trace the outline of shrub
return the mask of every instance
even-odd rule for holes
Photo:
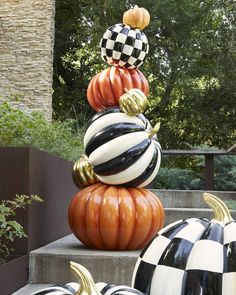
[[[0,104],[0,146],[13,146],[18,147],[27,146],[31,146],[68,160],[77,160],[82,152],[82,131],[77,130],[75,127],[76,125],[74,120],[67,120],[63,122],[57,121],[48,122],[40,112],[32,112],[31,114],[27,114],[22,111],[10,106],[8,103],[4,102]]]
[[[202,181],[198,174],[191,170],[192,169],[171,168],[161,168],[154,182],[154,188],[169,189],[192,190],[196,189],[200,189],[201,185],[202,185]]]
[[[162,163],[161,168],[154,182],[154,188],[163,189],[168,189],[203,190],[204,188],[203,176],[204,162],[204,157],[200,156],[190,157],[176,157],[176,158],[169,156],[168,159],[164,159]],[[226,155],[222,156],[214,156],[214,189],[220,191],[236,191],[236,155]],[[206,147],[205,145],[205,149],[211,149],[211,147]]]
[[[15,250],[11,247],[11,243],[17,238],[22,238],[27,237],[22,226],[15,220],[16,210],[19,208],[24,208],[24,209],[34,201],[43,202],[43,201],[39,196],[33,195],[29,196],[23,195],[17,195],[14,199],[10,200],[4,200],[0,201],[0,264],[6,261],[7,257]]]

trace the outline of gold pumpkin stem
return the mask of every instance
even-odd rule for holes
[[[150,138],[154,136],[158,131],[160,128],[160,122],[158,122],[149,133],[148,137]]]
[[[211,207],[214,213],[214,217],[213,221],[225,224],[229,222],[233,221],[233,219],[231,215],[229,210],[226,205],[222,200],[215,196],[209,193],[204,193],[203,198],[204,196],[204,201],[209,205],[207,206]]]
[[[70,264],[71,269],[72,269],[77,277],[80,281],[80,287],[78,291],[77,291],[75,295],[101,295],[101,294],[97,288],[92,277],[90,273],[86,268],[79,264],[71,261]]]
[[[130,91],[126,88],[124,88],[125,93],[128,94],[129,92]]]

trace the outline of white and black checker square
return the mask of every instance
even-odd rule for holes
[[[120,33],[123,27],[123,25],[121,24],[116,24],[112,26],[107,29],[112,32]]]
[[[121,53],[122,52],[118,51],[113,50],[112,53],[112,59],[120,59]]]
[[[219,273],[223,273],[224,263],[224,252],[223,245],[215,241],[209,240],[200,240],[195,243],[189,256],[188,261],[186,266],[186,270],[200,270]]]
[[[128,44],[129,45],[128,41],[127,43],[127,38],[128,36],[124,34],[118,34],[115,39],[117,43],[118,42],[119,42],[123,44]],[[132,43],[131,44],[132,46]]]
[[[135,39],[134,47],[137,49],[142,50],[144,42],[143,44],[142,40],[136,39]]]
[[[183,282],[184,290],[185,294],[195,294],[218,295],[222,295],[222,281],[223,275],[222,273],[212,272],[201,270],[190,270],[185,272],[185,276]],[[198,293],[193,293],[193,289],[196,292]]]
[[[185,272],[184,270],[171,267],[162,265],[157,265],[153,275],[152,282],[149,295],[156,295],[160,294],[167,295],[179,295],[183,294],[182,291],[182,283],[184,278]]]
[[[145,58],[149,48],[147,39],[144,33],[137,29],[133,29],[129,26],[121,24],[118,24],[108,28],[100,42],[101,53],[103,60],[113,65],[118,65],[130,69],[140,66],[143,62]],[[114,55],[112,51],[116,51]],[[112,60],[110,59],[112,56]],[[120,52],[120,54],[117,53]]]
[[[106,43],[106,50],[110,50],[109,49],[113,50],[115,43],[115,41],[114,41],[110,39],[111,40],[107,40]]]
[[[236,293],[236,272],[232,272],[228,273],[224,273],[222,277],[222,294],[220,295],[235,295]]]
[[[138,268],[134,271],[135,275],[136,276],[133,276],[132,286],[136,286],[134,287],[139,290],[145,294],[149,294],[152,281],[151,278],[153,277],[156,267],[156,265],[149,263],[145,262],[139,258],[138,263]]]
[[[234,221],[235,222],[231,222],[225,225],[224,230],[224,245],[228,244],[232,242],[235,242],[236,240],[236,222]]]
[[[122,53],[121,54],[119,64],[121,64],[121,60],[123,62],[124,66],[126,65],[130,57],[128,54]]]

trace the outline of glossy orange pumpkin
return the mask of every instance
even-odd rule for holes
[[[126,188],[106,185],[101,183],[97,183],[82,190],[77,193],[72,200],[69,206],[68,213],[69,224],[72,231],[78,239],[90,248],[112,250],[130,250],[142,248],[146,245],[163,226],[164,222],[164,210],[162,204],[156,195],[147,189],[139,188]]]
[[[145,28],[149,24],[150,20],[150,15],[148,11],[145,8],[139,7],[136,5],[132,8],[125,12],[123,16],[123,22],[125,25],[129,25],[134,28],[137,28],[141,30]]]
[[[88,86],[87,95],[88,101],[92,108],[98,112],[108,107],[117,106],[119,105],[119,98],[125,93],[125,89],[139,88],[147,97],[149,90],[149,86],[147,81],[142,72],[137,69],[130,69],[130,70],[113,66],[109,68],[102,71],[93,77]]]

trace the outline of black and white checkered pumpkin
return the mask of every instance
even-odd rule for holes
[[[104,61],[111,65],[115,65],[129,69],[132,69],[141,66],[149,49],[148,41],[146,36],[141,30],[132,28],[130,26],[122,24],[115,24],[107,29],[102,38],[100,42],[101,52],[102,57]]]
[[[116,107],[105,110],[96,114],[89,123],[89,126],[85,134],[84,140],[85,152],[99,180],[106,184],[117,185],[122,185],[128,187],[145,187],[154,179],[159,170],[161,158],[161,148],[159,143],[148,120],[141,114],[137,116],[130,116],[121,112],[119,108]]]
[[[223,202],[214,196],[208,194],[204,194],[204,199],[213,209],[216,216],[211,222],[206,219],[200,219],[192,218],[175,222],[162,229],[149,245],[143,250],[136,264],[133,275],[132,285],[147,295],[156,295],[160,294],[171,295],[181,295],[185,294],[198,295],[236,295],[236,223],[232,218],[227,208]]]

